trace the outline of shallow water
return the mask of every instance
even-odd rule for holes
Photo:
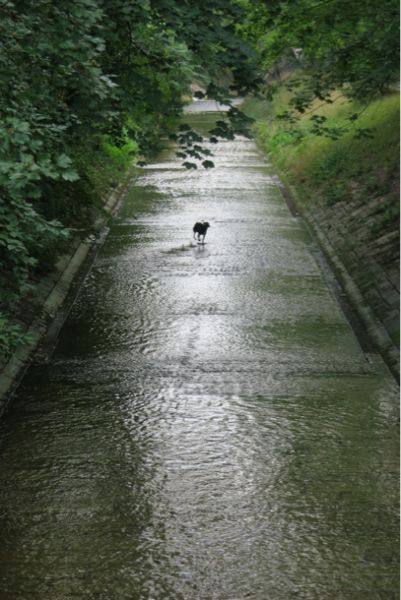
[[[216,169],[185,171],[170,152],[144,170],[115,221],[74,305],[49,364],[31,367],[0,426],[0,507],[2,542],[0,549],[0,599],[190,600],[389,599],[398,597],[398,528],[397,387],[378,356],[364,354],[325,280],[315,258],[316,251],[301,221],[291,216],[266,164],[252,141],[238,140],[214,146]],[[211,223],[204,247],[191,240],[191,225],[201,218]],[[203,126],[206,118],[195,115],[191,118]],[[138,203],[149,208],[138,215]]]

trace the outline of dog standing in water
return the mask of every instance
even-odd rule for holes
[[[196,222],[193,228],[193,235],[194,239],[197,239],[197,241],[203,244],[207,230],[210,226],[208,222]]]

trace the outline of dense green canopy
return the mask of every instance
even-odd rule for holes
[[[302,69],[302,82],[292,104],[301,110],[316,98],[327,99],[333,90],[342,89],[355,99],[366,100],[386,92],[391,84],[399,81],[399,2],[395,0],[308,0],[267,0],[255,3],[247,0],[243,0],[243,4],[248,6],[247,17],[243,26],[243,33],[259,50],[262,63],[267,70],[279,62],[297,57],[298,66]]]

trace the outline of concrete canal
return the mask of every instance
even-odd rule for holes
[[[388,599],[397,597],[398,387],[377,354],[362,348],[334,296],[318,263],[316,249],[301,221],[290,214],[267,165],[252,141],[239,139],[214,146],[216,169],[191,171],[182,169],[172,150],[144,169],[117,216],[63,328],[50,363],[32,365],[0,425],[0,508],[2,540],[0,548],[0,598],[6,600],[193,600]],[[204,219],[211,223],[204,247],[190,240],[193,222]],[[214,116],[192,115],[193,125],[203,128]]]

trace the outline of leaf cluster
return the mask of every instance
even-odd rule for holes
[[[262,63],[267,71],[278,65],[282,69],[298,67],[299,77],[292,80],[289,88],[293,94],[292,107],[302,114],[315,99],[329,103],[332,90],[340,90],[354,100],[366,102],[388,91],[388,87],[399,80],[399,3],[395,0],[355,0],[351,3],[347,0],[269,0],[255,4],[249,0],[241,0],[249,5],[249,14],[244,26],[248,35],[260,53]]]

